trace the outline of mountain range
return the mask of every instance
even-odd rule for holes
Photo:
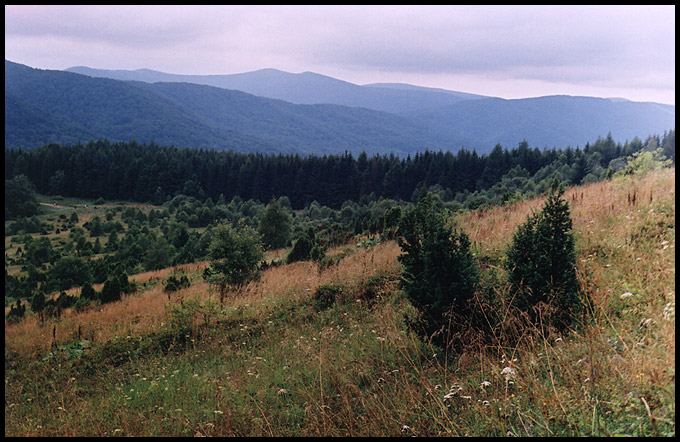
[[[5,146],[29,149],[52,142],[66,144],[104,138],[114,141],[154,142],[158,144],[245,152],[323,154],[361,153],[405,155],[426,150],[475,150],[480,154],[487,153],[497,144],[510,149],[525,139],[532,147],[578,147],[611,133],[614,139],[621,142],[664,132],[675,128],[675,106],[588,97],[554,96],[510,100],[446,90],[391,83],[358,85],[310,72],[296,74],[270,69],[231,75],[178,75],[149,70],[101,70],[77,66],[63,71],[37,69],[5,60]]]

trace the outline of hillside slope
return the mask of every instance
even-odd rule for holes
[[[5,60],[5,142],[7,146],[30,149],[43,144],[83,142],[101,138],[117,141],[155,142],[159,144],[242,152],[340,154],[346,152],[404,156],[427,150],[457,151],[462,148],[488,154],[498,143],[509,149],[524,140],[535,147],[583,147],[587,142],[609,135],[617,142],[661,134],[675,127],[675,107],[651,103],[639,103],[595,98],[562,96],[509,100],[407,85],[381,84],[360,86],[312,73],[290,74],[273,70],[265,70],[234,76],[176,76],[151,71],[102,73],[79,69],[92,75],[142,79],[144,81],[124,81],[93,77],[69,72],[34,69]],[[221,87],[166,80],[181,80],[210,83]],[[227,86],[240,88],[260,96],[223,88]],[[161,78],[167,82],[147,83]]]
[[[297,104],[335,104],[352,107],[362,107],[373,110],[397,113],[413,110],[429,109],[452,104],[469,99],[484,98],[483,96],[428,88],[406,87],[402,85],[382,84],[366,85],[362,86],[312,72],[306,72],[295,74],[273,69],[263,69],[246,73],[222,75],[182,75],[165,73],[148,69],[130,70],[104,70],[79,66],[66,69],[68,71],[90,76],[123,80],[132,80],[150,83],[163,82],[182,82],[213,86],[221,88],[237,90],[261,97],[278,99]]]
[[[191,286],[170,296],[161,289],[172,268],[133,276],[142,289],[119,302],[82,312],[67,311],[59,322],[40,323],[32,316],[5,329],[5,434],[10,436],[113,435],[140,436],[487,436],[673,436],[675,425],[675,168],[567,189],[566,196],[573,220],[579,270],[591,315],[578,330],[559,336],[540,329],[511,346],[481,346],[472,341],[464,352],[449,356],[419,340],[406,325],[415,312],[398,291],[400,248],[392,241],[358,247],[354,243],[334,251],[343,258],[324,271],[309,261],[273,267],[221,306],[201,276],[205,263],[183,266],[182,271],[190,275]],[[454,220],[473,240],[487,282],[497,281],[493,293],[504,296],[499,263],[516,227],[543,204],[543,197],[509,206],[458,214]],[[318,296],[322,287],[339,295],[330,301]],[[53,333],[57,344],[49,348]]]
[[[5,61],[5,142],[8,147],[31,148],[52,142],[63,143],[101,138],[117,141],[135,140],[141,143],[155,142],[159,144],[247,152],[319,154],[351,152],[355,154],[365,151],[370,154],[389,152],[403,155],[428,148],[447,149],[452,147],[447,140],[402,117],[372,110],[334,105],[297,105],[279,100],[257,97],[242,92],[186,83],[163,83],[151,84],[90,77],[68,72],[39,70]],[[61,120],[70,123],[62,126]]]
[[[423,124],[433,130],[457,139],[464,146],[493,146],[498,143],[505,147],[514,146],[524,138],[533,146],[544,148],[584,147],[586,143],[611,133],[613,138],[621,142],[629,141],[636,137],[641,138],[641,133],[661,134],[675,128],[675,107],[653,103],[621,101],[590,97],[556,96],[545,97],[508,100],[497,98],[469,100],[436,109],[406,112],[401,114]]]
[[[554,96],[509,100],[441,89],[419,87],[406,84],[378,83],[361,86],[311,72],[293,74],[273,69],[264,69],[248,73],[225,75],[178,75],[143,69],[132,71],[95,69],[84,67],[74,67],[67,70],[92,76],[148,82],[187,82],[238,90],[259,96],[279,99],[298,104],[316,104],[325,103],[390,112],[405,117],[448,141],[444,145],[456,150],[462,147],[486,154],[498,143],[507,148],[515,147],[524,139],[533,147],[548,148],[583,147],[586,143],[611,133],[614,140],[621,142],[654,134],[660,135],[675,127],[675,107],[655,103],[631,102],[626,100],[571,96]],[[430,146],[435,150],[443,145],[435,143]]]

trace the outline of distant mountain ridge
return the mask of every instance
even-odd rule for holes
[[[311,72],[306,72],[295,74],[269,68],[245,73],[222,75],[186,75],[170,74],[147,69],[133,70],[103,70],[79,66],[66,69],[66,71],[90,76],[123,80],[133,80],[151,83],[162,82],[184,82],[237,90],[258,96],[283,100],[295,104],[335,104],[353,107],[363,107],[369,109],[394,113],[430,108],[454,104],[463,100],[485,98],[484,96],[444,90],[404,85],[379,84],[362,86]]]
[[[280,100],[258,97],[238,91],[188,83],[148,83],[97,78],[64,71],[40,70],[5,61],[5,142],[8,147],[31,148],[52,142],[69,143],[99,138],[121,141],[154,142],[158,144],[246,152],[322,154],[365,151],[370,154],[392,152],[401,155],[428,148],[452,148],[445,139],[402,117],[388,113],[336,105],[296,105]]]
[[[533,147],[561,148],[582,146],[610,133],[616,142],[661,133],[675,128],[675,107],[656,103],[640,103],[617,99],[559,96],[512,100],[410,85],[379,83],[361,86],[310,72],[292,74],[272,69],[229,75],[178,75],[143,69],[135,71],[110,71],[76,67],[63,71],[39,70],[5,60],[5,144],[9,147],[31,148],[52,142],[63,143],[85,142],[97,138],[125,141],[131,140],[183,147],[230,149],[239,152],[341,154],[346,151],[356,154],[360,152],[404,155],[426,150],[476,150],[479,154],[488,153],[497,143],[511,149],[524,139]]]

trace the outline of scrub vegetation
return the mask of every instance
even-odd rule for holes
[[[411,204],[383,204],[378,199],[364,209],[347,205],[336,211],[313,204],[294,212],[284,196],[263,204],[236,199],[213,203],[213,210],[222,210],[219,225],[185,222],[194,215],[199,221],[207,204],[190,208],[196,201],[179,195],[161,205],[35,196],[48,213],[6,222],[5,436],[675,436],[675,169],[650,149],[632,157],[604,179],[493,204],[466,208],[449,206],[431,189],[423,188]],[[537,266],[518,269],[519,259],[543,263],[554,256],[561,273],[574,272],[562,285],[546,287]],[[549,236],[564,246],[549,256],[540,254]],[[354,220],[356,230],[344,230],[326,221],[333,211],[337,225]],[[231,252],[241,250],[260,264],[247,266]],[[252,243],[257,232],[270,238],[268,245]],[[264,218],[283,223],[280,230],[260,223]],[[285,241],[271,232],[290,231]],[[457,270],[448,275],[439,265]],[[561,226],[551,237],[548,227]]]

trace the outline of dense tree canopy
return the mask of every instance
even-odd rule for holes
[[[445,200],[466,199],[469,195],[493,189],[493,195],[525,190],[530,176],[536,185],[545,180],[540,191],[548,191],[553,175],[557,173],[561,181],[572,184],[598,180],[608,167],[616,167],[611,161],[651,145],[663,147],[664,156],[674,159],[674,129],[662,137],[650,137],[644,144],[637,138],[622,145],[614,142],[610,136],[586,145],[583,149],[541,150],[522,142],[515,148],[509,150],[498,145],[488,156],[464,149],[457,152],[426,152],[401,158],[391,155],[368,156],[363,152],[355,158],[352,154],[315,156],[248,154],[197,149],[184,149],[132,142],[113,143],[103,140],[69,146],[52,144],[29,151],[5,149],[5,173],[7,180],[24,174],[40,193],[47,194],[58,190],[68,196],[161,203],[181,194],[216,201],[221,197],[230,200],[235,196],[267,203],[273,198],[286,197],[294,210],[301,209],[314,201],[334,209],[340,208],[345,201],[384,198],[415,202],[412,194],[421,186],[440,189]],[[516,178],[518,169],[529,176],[524,181],[517,178],[513,184],[502,179],[512,172]]]
[[[24,174],[19,174],[10,179],[5,179],[5,220],[12,219],[19,217],[30,217],[38,213],[38,203],[36,197],[34,186],[28,178]]]

